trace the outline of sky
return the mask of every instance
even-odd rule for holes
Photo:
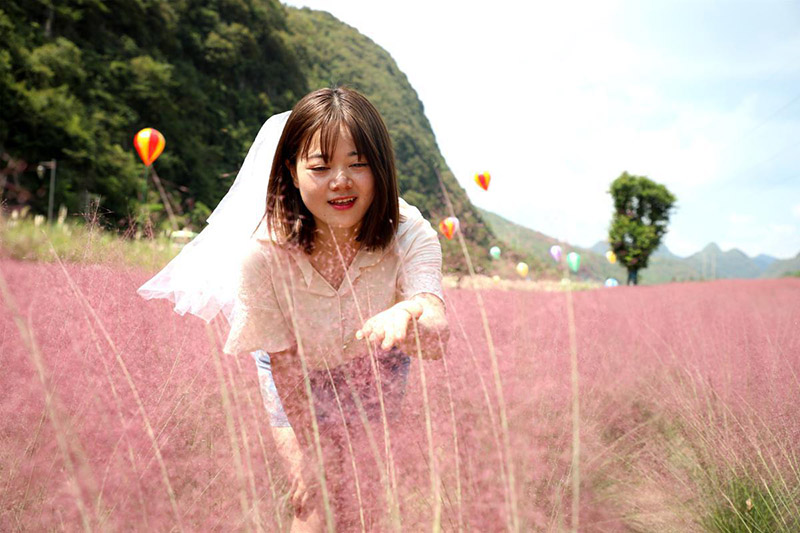
[[[386,49],[418,93],[445,160],[475,205],[496,213],[516,223],[585,248],[605,239],[613,209],[608,185],[624,171],[664,184],[679,198],[664,242],[672,252],[686,257],[714,241],[725,251],[736,247],[752,257],[763,253],[784,259],[800,253],[800,2],[768,0],[705,0],[576,2],[456,1],[297,0],[285,4],[327,11]],[[486,171],[493,177],[488,192],[474,184],[474,174]]]

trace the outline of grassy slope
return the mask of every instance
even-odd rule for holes
[[[798,275],[800,272],[800,253],[797,256],[793,258],[775,261],[765,270],[761,277],[779,277],[789,275]]]
[[[647,285],[677,281],[686,281],[707,279],[758,278],[772,278],[790,275],[800,270],[800,254],[795,258],[775,261],[761,273],[754,261],[738,250],[721,251],[714,245],[709,245],[706,249],[683,259],[674,255],[656,255],[651,257],[648,268],[639,273],[640,283]],[[514,223],[494,213],[478,209],[481,215],[496,235],[532,261],[538,261],[544,264],[552,264],[549,254],[549,247],[558,242],[555,238]],[[581,254],[582,262],[580,276],[586,279],[603,280],[611,276],[623,282],[628,274],[622,266],[609,264],[596,245],[590,249],[561,244],[569,250],[574,250]]]
[[[533,256],[537,261],[553,264],[548,251],[551,245],[558,243],[556,239],[536,231],[521,226],[488,211],[479,210],[493,231],[501,238],[523,253]],[[650,267],[640,273],[640,283],[645,284],[663,283],[674,280],[698,279],[696,271],[679,259],[663,257],[653,257],[650,262]],[[618,264],[612,265],[606,259],[604,255],[585,248],[571,246],[561,243],[567,251],[575,250],[581,255],[581,269],[578,277],[602,281],[612,276],[622,282],[627,278],[627,271]]]

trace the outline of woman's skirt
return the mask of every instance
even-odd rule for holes
[[[394,434],[400,416],[409,373],[410,358],[397,348],[374,356],[366,355],[330,369],[309,371],[308,382],[313,400],[313,411],[323,454],[325,476],[337,530],[382,530],[387,524],[389,510],[392,506],[387,491],[393,483],[393,452],[384,439]],[[309,458],[316,457],[313,428],[305,380],[294,379],[292,384],[279,382],[281,377],[276,376],[277,387],[281,394],[288,419]]]
[[[387,421],[395,421],[400,414],[409,371],[410,358],[397,348],[373,358],[367,355],[350,361],[330,370],[309,371],[309,378],[317,421],[322,426],[326,427],[332,424],[362,425],[367,421],[380,424],[383,420],[381,409],[381,398]]]

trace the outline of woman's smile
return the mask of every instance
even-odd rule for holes
[[[334,209],[341,210],[345,210],[349,209],[354,206],[357,199],[357,196],[350,196],[348,197],[344,197],[333,199],[328,202]]]

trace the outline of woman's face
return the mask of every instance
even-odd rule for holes
[[[353,139],[348,129],[342,125],[335,149],[326,163],[322,156],[318,132],[312,137],[307,157],[299,157],[292,171],[294,185],[299,189],[302,200],[314,217],[317,229],[321,231],[320,237],[328,241],[332,230],[339,244],[351,244],[360,231],[360,225],[374,197],[374,178],[369,165],[364,157],[359,158]]]

